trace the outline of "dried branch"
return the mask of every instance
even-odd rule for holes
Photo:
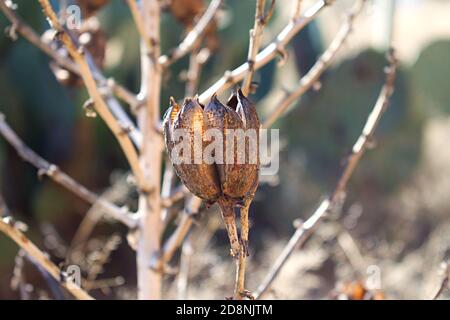
[[[271,43],[256,56],[254,65],[254,69],[257,70],[268,63],[280,54],[284,55],[285,51],[285,47],[294,36],[313,20],[314,20],[321,11],[333,1],[331,0],[319,0],[299,18],[288,23],[285,27]],[[243,79],[250,67],[249,63],[247,62],[231,71],[228,71],[214,84],[199,96],[200,103],[205,103],[216,93],[218,94],[231,87]]]
[[[138,156],[136,150],[127,133],[127,128],[125,128],[118,122],[110,111],[98,87],[88,63],[85,58],[85,56],[75,44],[68,33],[62,27],[56,14],[48,0],[38,0],[50,24],[56,30],[57,35],[79,67],[81,76],[92,99],[95,104],[96,110],[105,122],[117,139],[129,163],[138,183],[139,188],[143,190],[148,190],[142,170],[140,166]]]
[[[3,115],[0,115],[0,133],[16,151],[22,159],[36,167],[39,171],[39,175],[46,175],[54,181],[76,195],[80,198],[89,203],[97,205],[103,209],[109,216],[119,221],[130,228],[134,228],[138,225],[136,219],[126,209],[122,209],[109,202],[90,191],[63,172],[55,165],[50,163],[38,155],[27,146],[24,143],[9,126],[6,122]]]
[[[145,26],[145,32],[148,36],[152,45],[150,52],[146,45],[141,44],[141,88],[139,96],[147,103],[137,111],[138,125],[142,132],[145,143],[142,147],[139,160],[149,187],[148,192],[141,193],[139,203],[140,227],[137,245],[138,299],[162,299],[162,283],[163,275],[162,270],[151,269],[149,265],[152,255],[161,250],[162,225],[161,210],[161,182],[163,141],[161,135],[156,129],[160,121],[160,103],[162,68],[158,62],[160,54],[160,2],[156,0],[146,0],[142,2],[142,15]]]
[[[109,262],[110,257],[113,252],[117,250],[122,241],[121,236],[117,234],[113,234],[113,235],[109,237],[99,249],[92,252],[87,260],[92,262],[88,269],[88,273],[86,279],[86,283],[85,288],[87,292],[93,290],[92,285],[98,278],[100,274],[104,272],[104,265]]]
[[[306,92],[318,82],[320,77],[323,73],[331,64],[340,48],[342,47],[348,37],[351,33],[355,17],[360,14],[365,4],[366,0],[358,0],[348,15],[347,19],[341,27],[336,36],[330,45],[308,72],[307,74],[302,77],[297,88],[275,105],[277,106],[266,119],[263,125],[264,128],[270,128],[277,119],[284,114],[291,104],[297,100]]]
[[[189,277],[191,262],[193,254],[193,248],[190,234],[188,235],[183,243],[181,250],[180,265],[179,272],[177,278],[177,298],[180,300],[187,300],[188,289]]]
[[[263,31],[264,27],[272,14],[275,3],[275,0],[272,0],[271,7],[268,14],[265,16],[265,0],[257,0],[256,4],[256,8],[254,26],[250,31],[250,41],[247,62],[249,66],[242,85],[242,91],[246,97],[248,95],[252,81],[255,70],[255,58],[259,51],[262,39]]]
[[[198,50],[194,49],[190,56],[189,68],[187,72],[187,78],[185,94],[186,97],[193,96],[195,95],[198,89],[198,85],[200,80],[201,72],[203,65],[208,61],[211,56],[211,52],[208,48],[204,48]]]
[[[41,266],[64,288],[72,294],[76,298],[82,300],[93,300],[93,298],[69,279],[65,277],[63,272],[35,245],[20,231],[16,228],[14,226],[10,218],[0,219],[0,231],[10,238]]]
[[[440,282],[439,286],[435,294],[433,295],[432,300],[437,300],[442,294],[448,286],[450,275],[450,264],[448,261],[444,261],[443,263],[442,261],[441,268],[442,278]]]
[[[42,41],[40,36],[25,22],[18,16],[8,3],[9,0],[0,0],[0,9],[11,23],[13,30],[21,35],[32,44],[46,54],[60,66],[75,74],[80,75],[80,71],[77,65],[68,57],[62,55],[48,44]],[[112,79],[107,81],[101,73],[95,73],[94,76],[97,81],[106,83],[114,92],[117,96],[131,106],[138,104],[138,102],[134,94],[124,87],[117,83]]]
[[[193,223],[193,218],[198,212],[202,202],[200,198],[192,196],[184,210],[177,228],[171,235],[168,240],[164,243],[161,255],[157,257],[153,257],[151,265],[155,268],[161,268],[170,261],[175,253],[182,244],[186,237]]]
[[[138,32],[140,36],[141,40],[146,46],[149,53],[152,49],[152,44],[150,40],[150,38],[147,34],[145,28],[145,26],[141,12],[141,11],[136,0],[127,0],[128,5],[129,7]]]
[[[189,190],[183,184],[176,188],[169,196],[170,197],[162,198],[161,202],[161,206],[164,208],[169,208],[173,206],[174,204],[183,199],[188,195],[190,194]]]
[[[160,65],[166,67],[184,56],[192,50],[197,42],[201,37],[210,23],[214,18],[219,8],[221,7],[223,0],[212,0],[207,9],[203,15],[199,20],[191,31],[187,35],[182,42],[167,55],[159,57],[158,61]]]
[[[386,69],[386,81],[379,95],[376,103],[373,109],[369,115],[361,134],[354,145],[345,167],[332,194],[325,200],[320,205],[308,220],[299,226],[270,270],[257,289],[255,295],[256,298],[260,298],[268,289],[279,273],[293,252],[297,247],[302,246],[317,228],[324,217],[342,202],[349,181],[364,153],[368,148],[372,139],[379,122],[387,107],[394,90],[394,83],[396,75],[397,61],[392,49],[388,57],[390,65]]]

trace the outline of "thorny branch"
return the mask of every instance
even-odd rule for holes
[[[65,275],[54,263],[50,261],[48,257],[19,230],[14,225],[14,223],[11,218],[0,218],[0,231],[10,238],[41,266],[63,287],[68,291],[76,298],[82,300],[94,300],[91,296],[69,279]]]
[[[9,126],[6,122],[3,115],[0,115],[0,133],[16,151],[20,157],[37,168],[40,175],[46,175],[54,181],[73,193],[88,203],[101,207],[108,215],[132,229],[137,226],[137,222],[131,213],[130,214],[126,208],[120,208],[100,197],[86,188],[59,169],[56,165],[50,163],[38,155],[27,146],[23,142]]]
[[[389,101],[394,91],[394,83],[396,75],[397,62],[393,48],[389,53],[388,58],[390,65],[386,69],[386,80],[375,105],[368,117],[362,132],[353,147],[352,153],[349,157],[341,175],[333,192],[327,199],[323,201],[309,219],[299,226],[266,276],[255,292],[255,298],[261,298],[271,285],[293,252],[297,247],[302,246],[317,228],[325,216],[343,202],[347,186],[349,181],[364,153],[369,147],[376,129],[382,116],[389,105]]]
[[[355,17],[360,14],[365,4],[366,0],[358,0],[348,15],[347,19],[338,32],[335,38],[327,49],[310,69],[307,74],[302,77],[297,88],[275,105],[277,106],[266,119],[263,125],[264,128],[270,128],[274,123],[288,108],[291,104],[297,100],[306,92],[318,82],[320,77],[327,68],[329,67],[339,50],[343,45],[351,33]]]

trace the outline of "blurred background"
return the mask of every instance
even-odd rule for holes
[[[247,280],[250,291],[257,286],[294,231],[293,221],[308,218],[319,203],[333,189],[343,163],[357,137],[384,81],[385,54],[391,41],[396,47],[400,64],[395,94],[376,134],[376,148],[366,153],[349,186],[348,197],[341,214],[329,217],[302,249],[296,251],[266,297],[280,299],[331,299],[363,283],[374,269],[379,275],[378,293],[387,299],[430,298],[440,282],[440,263],[447,260],[450,252],[450,150],[447,144],[450,134],[450,0],[371,0],[355,22],[354,29],[331,68],[322,77],[320,88],[304,95],[273,128],[279,128],[282,141],[279,175],[263,180],[251,209],[250,259]],[[127,179],[127,164],[114,138],[100,119],[88,117],[82,107],[87,95],[84,87],[62,86],[56,79],[44,54],[20,37],[16,42],[3,34],[0,38],[0,112],[4,113],[10,125],[31,148],[92,190],[105,195],[116,203],[136,207],[136,194]],[[28,235],[58,263],[81,265],[92,294],[97,298],[131,299],[136,297],[135,253],[127,244],[127,229],[111,221],[101,220],[88,236],[76,233],[84,216],[96,210],[47,179],[39,179],[34,168],[21,161],[13,149],[0,138],[1,192],[13,216],[29,225]],[[179,293],[176,273],[167,276],[164,296],[168,298],[184,297],[222,299],[233,291],[234,264],[228,253],[228,242],[216,207],[202,211],[183,251],[190,259],[189,288]],[[293,89],[333,38],[353,1],[338,0],[290,42],[286,62],[273,61],[256,73],[258,90],[252,97],[257,103],[262,118],[273,108],[286,89]],[[135,92],[139,92],[139,39],[125,1],[114,0],[98,14],[106,38],[105,73]],[[255,1],[226,0],[218,18],[219,47],[202,71],[198,92],[203,92],[228,69],[234,68],[247,59],[248,31],[253,24]],[[56,298],[39,271],[18,255],[16,245],[0,234],[0,298]],[[165,110],[170,95],[182,100],[185,90],[183,76],[189,62],[187,57],[173,65],[164,80],[161,111]],[[263,44],[268,44],[289,20],[293,1],[277,0],[274,14],[265,30]],[[162,18],[162,49],[165,53],[183,38],[183,27],[166,11]],[[37,2],[18,0],[18,14],[42,34],[48,28]],[[0,30],[10,25],[0,13]],[[307,9],[314,1],[305,0],[302,8]],[[180,259],[178,254],[172,263],[177,268]],[[73,250],[81,242],[83,251]]]

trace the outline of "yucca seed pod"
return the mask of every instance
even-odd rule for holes
[[[195,99],[185,99],[182,108],[171,98],[171,106],[166,113],[163,125],[166,144],[168,152],[177,174],[189,190],[197,196],[211,203],[215,202],[221,193],[219,178],[214,164],[207,164],[202,161],[199,163],[195,163],[195,151],[196,146],[194,140],[200,138],[198,149],[202,156],[206,143],[203,138],[206,128],[203,108]],[[190,150],[179,150],[181,154],[174,154],[177,143],[183,143],[180,141],[176,141],[176,130],[183,130],[187,134],[186,138],[189,139]],[[174,159],[174,156],[189,159],[188,163]],[[191,154],[182,154],[186,152]]]

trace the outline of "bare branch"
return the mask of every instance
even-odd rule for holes
[[[122,223],[130,228],[134,228],[138,225],[136,219],[126,209],[122,209],[109,202],[90,191],[63,172],[55,165],[50,163],[38,155],[27,146],[23,142],[9,126],[6,122],[3,115],[0,115],[0,133],[16,151],[22,159],[36,167],[39,171],[39,174],[47,176],[57,183],[87,202],[100,207],[111,217]]]
[[[145,27],[145,26],[141,12],[136,1],[137,0],[127,0],[128,5],[132,14],[132,16],[141,39],[146,46],[148,51],[150,52],[151,51],[153,46],[151,42],[150,38],[146,32]]]
[[[0,231],[10,238],[41,266],[63,287],[68,291],[76,298],[82,300],[94,300],[91,296],[64,275],[64,274],[54,263],[50,261],[48,257],[20,231],[14,227],[13,222],[11,218],[0,218]]]
[[[345,167],[332,194],[325,200],[320,205],[308,220],[299,226],[272,267],[255,292],[255,297],[259,298],[265,293],[277,276],[293,252],[297,247],[302,246],[317,228],[324,217],[340,203],[345,195],[348,182],[355,170],[364,153],[367,149],[372,139],[379,122],[387,107],[394,90],[394,83],[396,75],[397,61],[392,49],[388,56],[390,65],[386,70],[386,81],[379,95],[376,103],[373,109],[369,115],[361,134],[354,145]]]
[[[315,84],[326,69],[330,66],[338,51],[342,47],[352,30],[354,20],[357,15],[361,13],[363,7],[366,0],[359,0],[352,9],[348,15],[347,19],[338,32],[335,38],[327,49],[308,72],[307,74],[302,77],[297,88],[281,101],[275,105],[278,105],[267,118],[263,125],[264,128],[270,128],[277,119],[284,114],[291,104],[297,100]]]
[[[206,11],[196,24],[193,29],[189,32],[185,38],[176,48],[171,51],[169,55],[160,56],[158,61],[160,65],[166,67],[184,56],[192,50],[197,42],[201,37],[205,31],[207,27],[214,18],[223,1],[224,0],[212,0]]]
[[[299,19],[289,22],[285,27],[278,35],[272,43],[271,43],[256,56],[254,64],[254,69],[257,70],[271,61],[279,54],[285,51],[285,47],[291,39],[318,15],[331,1],[329,0],[319,0],[300,17]],[[199,96],[200,103],[205,103],[216,93],[218,94],[231,87],[243,79],[250,67],[248,61],[232,71],[228,71],[214,84]]]
[[[255,58],[259,51],[262,39],[263,31],[264,27],[268,20],[274,7],[275,1],[276,0],[272,0],[271,8],[267,17],[265,15],[265,0],[257,0],[256,4],[256,8],[254,26],[250,31],[250,41],[247,62],[249,66],[243,82],[242,89],[243,93],[247,96],[249,92],[251,85],[255,69],[254,67],[255,63]]]
[[[12,24],[12,28],[32,44],[46,54],[60,66],[75,74],[80,75],[79,67],[69,58],[60,54],[58,51],[53,50],[50,45],[42,41],[39,35],[14,12],[14,10],[7,5],[7,0],[0,0],[0,9]],[[134,94],[124,87],[118,84],[114,81],[109,81],[108,85],[120,99],[132,106],[138,103],[138,102]],[[101,82],[105,82],[106,79],[99,73],[95,73],[94,76],[97,81]]]
[[[149,268],[150,260],[153,254],[161,250],[162,225],[161,210],[161,182],[163,141],[161,135],[156,129],[160,121],[160,103],[162,68],[158,62],[160,54],[160,2],[156,0],[142,0],[142,14],[145,28],[145,32],[148,36],[152,45],[150,49],[145,45],[141,43],[141,88],[139,96],[146,102],[137,112],[138,125],[142,132],[145,143],[141,147],[140,161],[147,182],[150,187],[150,192],[141,193],[139,203],[140,225],[139,236],[137,244],[138,299],[161,299],[163,272]]]
[[[180,300],[187,300],[188,289],[189,277],[191,262],[193,254],[193,247],[191,237],[192,236],[188,235],[183,243],[181,250],[180,265],[180,269],[177,278],[177,298]]]
[[[65,46],[67,50],[79,67],[81,75],[88,91],[94,102],[97,111],[115,136],[121,146],[135,176],[139,187],[143,190],[148,190],[144,176],[141,168],[136,150],[127,133],[127,128],[118,122],[110,111],[98,87],[88,63],[85,58],[84,53],[77,48],[70,36],[62,27],[55,12],[50,4],[48,0],[38,0],[50,24],[56,31],[61,41]]]
[[[162,199],[161,202],[161,206],[164,208],[168,208],[172,207],[175,203],[181,200],[191,193],[189,191],[183,184],[175,189],[168,197]]]
[[[181,245],[185,239],[193,223],[193,216],[198,213],[200,207],[202,202],[200,198],[192,196],[183,212],[182,216],[177,228],[168,239],[163,246],[162,253],[160,257],[154,257],[152,264],[156,268],[160,268],[166,263],[170,261],[177,250]]]
[[[187,78],[185,94],[186,97],[193,96],[197,93],[198,85],[200,78],[201,72],[203,65],[207,62],[211,55],[211,51],[207,48],[203,48],[198,50],[194,49],[190,56],[189,68],[187,72]]]

